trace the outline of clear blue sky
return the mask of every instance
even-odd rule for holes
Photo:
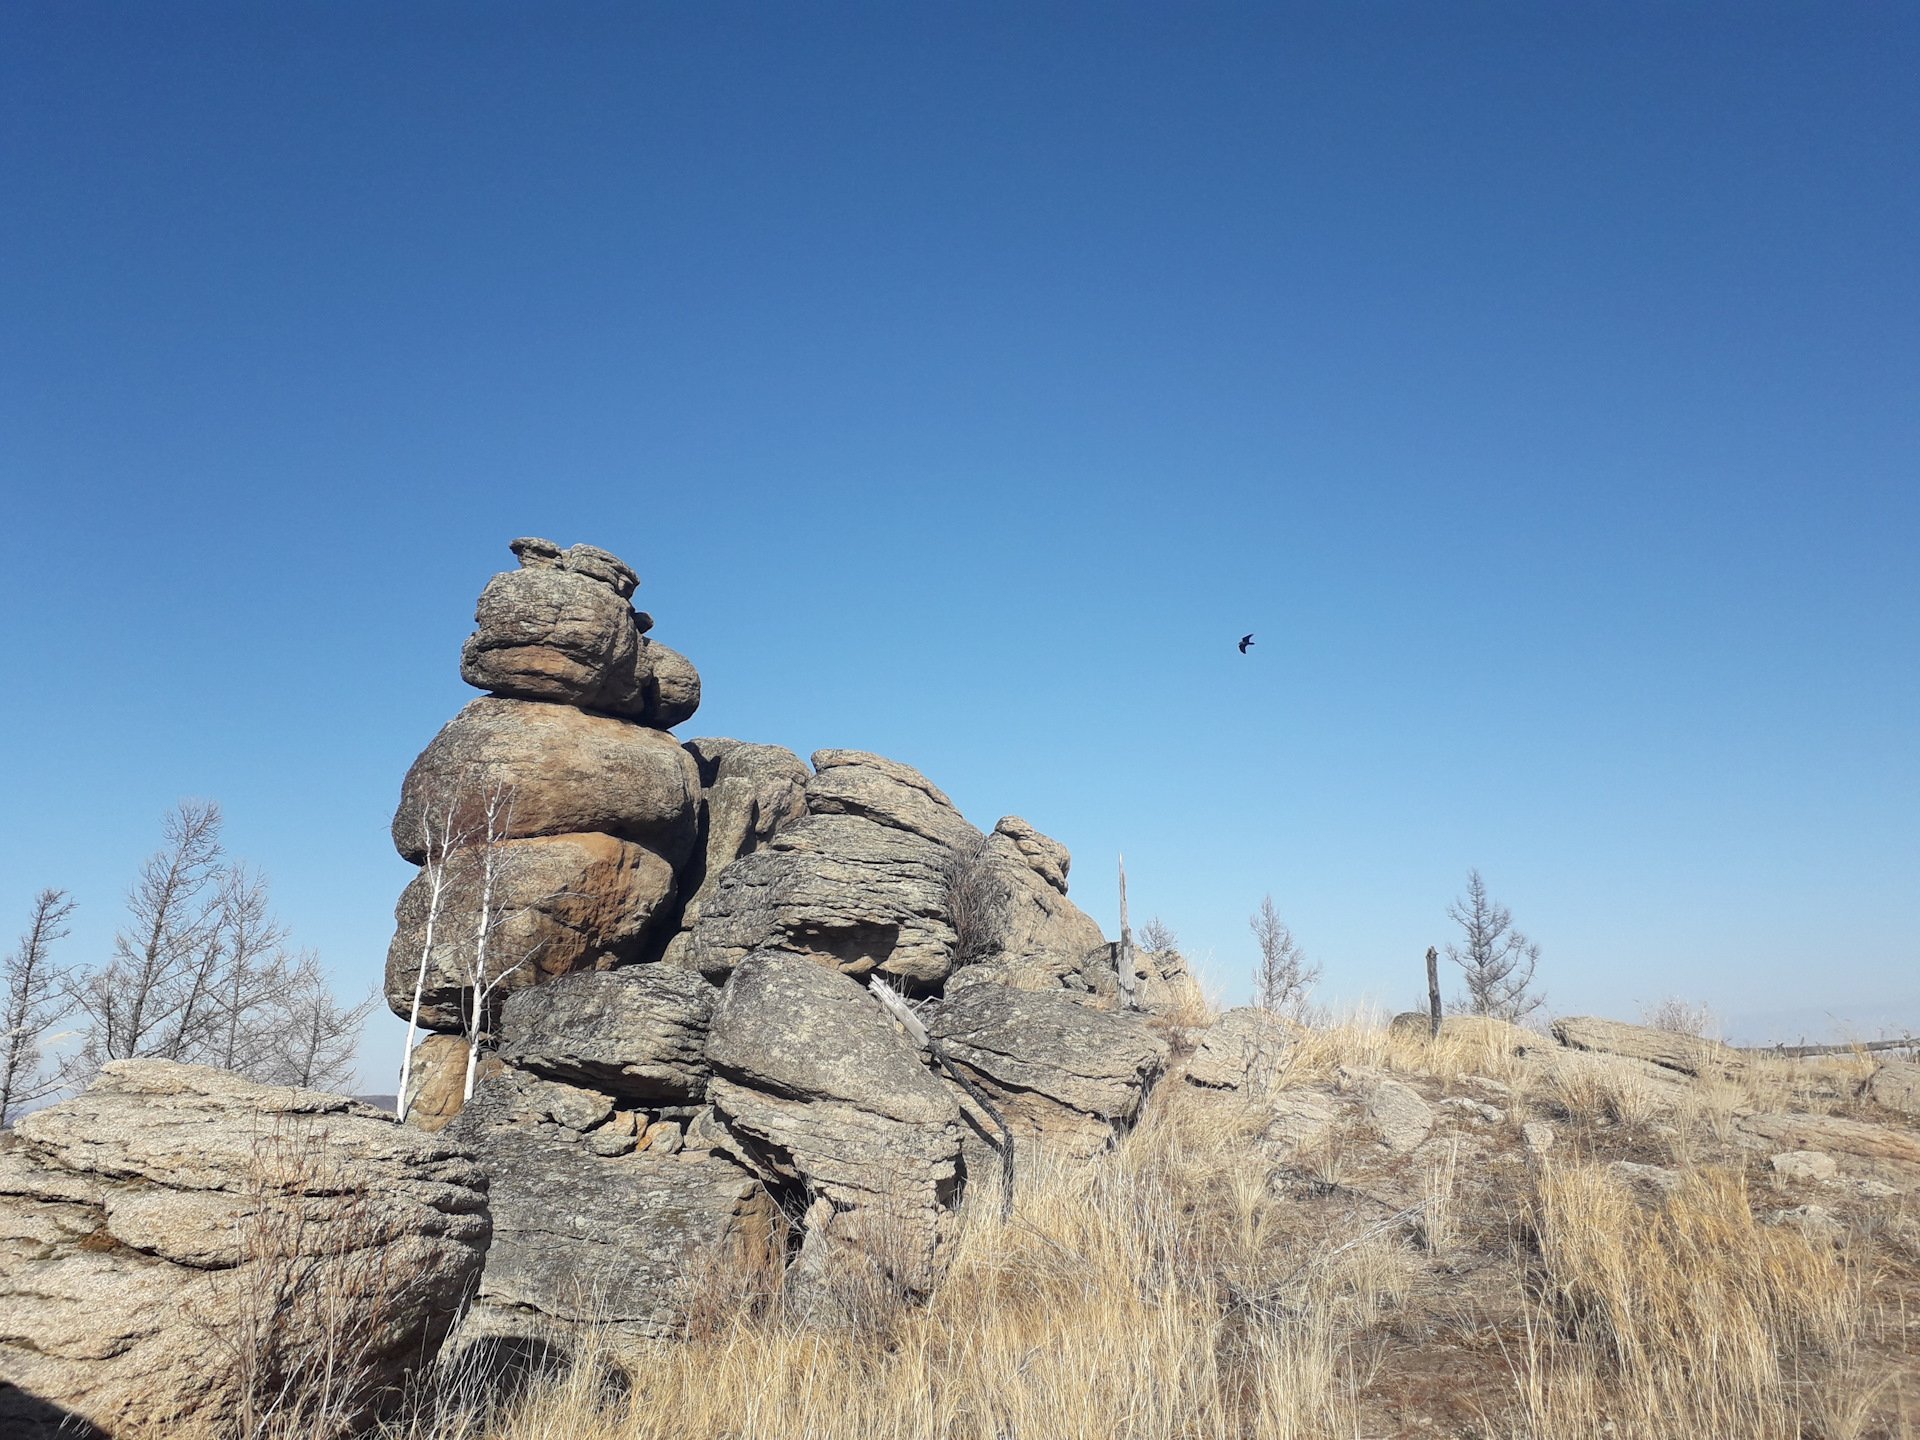
[[[0,477],[5,499],[0,906],[9,938],[39,885],[67,886],[82,904],[68,960],[105,955],[126,885],[178,797],[221,800],[233,849],[271,873],[282,914],[351,989],[373,983],[407,871],[385,837],[401,773],[466,696],[456,666],[475,596],[520,533],[605,545],[637,566],[661,636],[700,665],[708,701],[682,733],[873,749],[922,767],[981,824],[1015,811],[1072,846],[1077,899],[1114,930],[1113,856],[1126,852],[1136,914],[1165,917],[1231,1000],[1246,994],[1247,914],[1271,891],[1339,1000],[1406,1005],[1471,864],[1539,942],[1554,1008],[1621,1014],[1670,992],[1711,1002],[1752,1034],[1920,1020],[1920,13],[1901,5],[1175,5],[114,4],[13,0],[0,13]],[[400,1027],[372,1031],[367,1083],[386,1088]]]

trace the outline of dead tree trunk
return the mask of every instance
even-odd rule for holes
[[[1116,981],[1123,1006],[1129,1010],[1137,1009],[1137,982],[1135,971],[1134,950],[1128,915],[1127,886],[1123,854],[1119,858],[1120,937],[1115,948]]]
[[[1440,1033],[1442,1018],[1442,1008],[1437,965],[1438,955],[1437,948],[1430,946],[1427,951],[1425,957],[1430,1018],[1430,1036],[1436,1040]]]

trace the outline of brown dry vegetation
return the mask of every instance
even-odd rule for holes
[[[1217,1440],[1421,1435],[1550,1440],[1607,1435],[1626,1440],[1910,1440],[1920,1433],[1920,1223],[1913,1196],[1780,1181],[1760,1153],[1733,1144],[1735,1119],[1755,1109],[1874,1115],[1853,1093],[1868,1061],[1757,1061],[1736,1078],[1677,1084],[1603,1062],[1557,1067],[1514,1056],[1492,1036],[1399,1037],[1374,1024],[1342,1024],[1307,1033],[1280,1062],[1273,1089],[1337,1091],[1358,1067],[1393,1073],[1431,1101],[1460,1096],[1503,1111],[1497,1124],[1455,1107],[1419,1152],[1392,1154],[1364,1124],[1346,1123],[1293,1150],[1265,1138],[1271,1095],[1243,1107],[1169,1079],[1140,1127],[1097,1163],[1068,1166],[1026,1161],[1010,1217],[995,1194],[977,1195],[967,1212],[950,1274],[926,1303],[856,1294],[830,1322],[706,1279],[690,1297],[690,1332],[680,1341],[594,1355],[503,1398],[449,1366],[432,1375],[389,1440]],[[1811,1198],[1834,1212],[1839,1232],[1768,1221]],[[1531,1120],[1554,1127],[1552,1148],[1530,1152],[1520,1128]]]

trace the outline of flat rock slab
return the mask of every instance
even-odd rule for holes
[[[280,1325],[279,1360],[307,1364],[341,1335],[327,1314],[330,1301],[380,1321],[345,1333],[346,1363],[363,1374],[353,1407],[371,1415],[392,1398],[409,1368],[431,1359],[480,1274],[490,1235],[486,1174],[469,1152],[338,1095],[253,1084],[224,1071],[145,1060],[110,1063],[87,1093],[24,1118],[0,1149],[0,1434],[29,1437],[51,1411],[75,1415],[109,1432],[186,1416],[216,1425],[233,1420],[247,1378],[237,1356],[272,1364],[257,1339]]]
[[[1017,1133],[1068,1155],[1087,1156],[1107,1148],[1137,1117],[1146,1094],[1166,1065],[1169,1050],[1138,1015],[1095,1010],[1062,991],[1026,991],[990,983],[967,986],[931,1008],[929,1029],[948,1057],[976,1077]]]
[[[711,1073],[705,1057],[708,1030],[721,992],[696,972],[660,964],[565,977],[513,995],[502,1010],[500,1058],[512,1066],[547,1078],[591,1086],[623,1100],[647,1103],[699,1103]]]
[[[1594,1017],[1570,1017],[1554,1021],[1551,1032],[1562,1044],[1579,1050],[1598,1051],[1644,1061],[1690,1076],[1734,1074],[1747,1067],[1745,1059],[1730,1047],[1699,1037]]]
[[[1908,1193],[1920,1188],[1920,1134],[1833,1116],[1767,1113],[1748,1116],[1738,1122],[1738,1131],[1751,1145],[1776,1150],[1821,1152],[1832,1159],[1842,1175],[1874,1180]]]

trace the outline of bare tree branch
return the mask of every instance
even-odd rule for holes
[[[42,1048],[48,1029],[72,1007],[72,998],[49,957],[50,947],[69,933],[67,922],[76,906],[63,891],[47,888],[36,895],[28,927],[4,965],[5,992],[0,1008],[0,1129],[4,1129],[18,1108],[43,1098],[60,1088],[60,1079],[42,1069]]]

